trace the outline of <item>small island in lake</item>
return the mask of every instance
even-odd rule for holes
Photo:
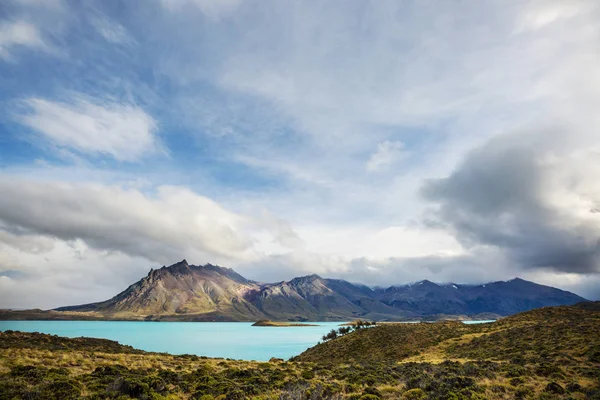
[[[251,325],[253,326],[272,327],[294,327],[301,326],[305,327],[312,326],[319,326],[319,325],[294,322],[280,322],[268,320],[260,320]]]

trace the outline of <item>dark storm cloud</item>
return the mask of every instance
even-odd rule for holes
[[[561,154],[562,136],[552,133],[537,133],[524,139],[515,135],[505,135],[491,140],[483,146],[472,151],[448,178],[428,181],[421,190],[425,199],[437,204],[427,222],[450,230],[464,246],[491,245],[506,251],[509,258],[523,268],[548,268],[564,272],[587,273],[600,271],[599,219],[597,214],[582,208],[586,201],[598,202],[598,198],[590,198],[592,192],[581,191],[580,183],[585,177],[585,168],[581,168],[587,159],[578,159]],[[563,170],[574,165],[573,172],[563,174]],[[580,209],[571,209],[575,203]],[[582,200],[574,203],[573,199]]]

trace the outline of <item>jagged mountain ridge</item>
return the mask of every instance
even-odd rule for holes
[[[416,319],[442,315],[466,316],[485,313],[506,316],[538,307],[571,304],[586,300],[577,295],[558,289],[519,279],[482,285],[437,284],[426,280],[411,284],[372,289],[366,286],[337,279],[325,279],[315,274],[277,283],[261,283],[249,280],[231,269],[208,264],[203,266],[190,265],[184,260],[170,266],[150,271],[148,275],[111,299],[102,302],[60,308],[55,311],[88,312],[97,313],[107,318],[163,320],[198,320],[251,321],[259,319],[288,320],[296,321],[345,320],[357,318],[366,318],[378,320],[393,320]]]

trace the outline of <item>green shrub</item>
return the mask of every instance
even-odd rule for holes
[[[528,372],[526,368],[520,365],[516,364],[511,364],[508,369],[506,373],[506,377],[511,378],[515,377],[519,377],[527,374],[527,372]]]
[[[63,400],[76,399],[80,398],[81,386],[77,382],[65,380],[58,380],[43,386],[40,397],[45,399],[52,400]]]
[[[509,391],[511,389],[505,385],[499,384],[493,384],[495,385],[491,385],[490,390],[494,393],[505,393]]]
[[[315,377],[315,373],[311,370],[304,370],[301,374],[301,376],[303,379],[310,380],[314,378]]]
[[[511,378],[509,381],[509,383],[513,386],[519,386],[525,383],[525,380],[521,377],[517,377],[515,378]]]
[[[419,400],[424,399],[427,397],[425,392],[421,389],[417,388],[413,389],[411,389],[407,391],[402,394],[402,399],[409,400]]]
[[[372,395],[378,398],[382,398],[381,394],[378,389],[377,389],[373,387],[368,387],[363,390],[363,395]]]
[[[573,382],[568,384],[567,383],[566,390],[571,393],[574,392],[582,392],[583,390],[582,386],[580,384]]]
[[[564,377],[564,371],[558,366],[553,364],[545,363],[540,365],[535,369],[536,376],[537,375],[542,377],[557,376]]]
[[[565,393],[565,389],[559,384],[555,382],[552,382],[548,383],[544,390],[546,392],[557,394],[563,394]]]
[[[515,399],[527,399],[533,397],[534,393],[535,393],[532,387],[526,386],[523,385],[516,388],[515,393]]]

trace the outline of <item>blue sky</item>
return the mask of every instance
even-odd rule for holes
[[[232,0],[67,1],[7,0],[0,7],[0,259],[0,307],[45,307],[106,299],[145,274],[150,268],[186,259],[193,264],[215,263],[234,268],[252,280],[275,281],[313,273],[376,285],[401,283],[425,279],[441,282],[483,282],[520,276],[598,299],[600,282],[600,196],[598,154],[600,147],[597,107],[600,103],[600,30],[598,5],[587,1],[496,1],[475,3],[371,2],[292,2]]]

